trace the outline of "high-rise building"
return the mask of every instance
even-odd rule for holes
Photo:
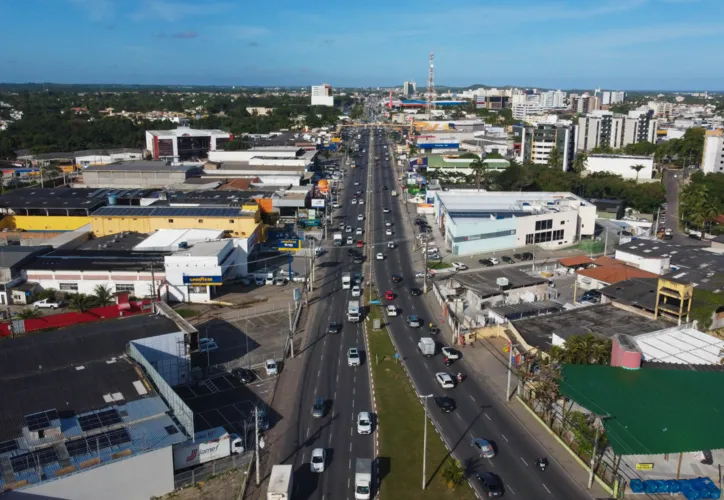
[[[625,98],[625,92],[621,91],[613,91],[615,92],[611,92],[610,105],[617,104],[617,103],[624,102]]]
[[[524,126],[521,131],[521,161],[537,164],[548,164],[551,152],[555,147],[561,155],[561,165],[563,170],[567,171],[571,168],[575,152],[576,126],[566,121],[560,121],[556,123],[542,123]]]
[[[327,84],[321,84],[323,85],[311,86],[311,105],[329,106],[330,107],[334,106],[334,98],[333,98],[331,85]]]
[[[603,91],[601,95],[601,105],[604,106],[616,104],[624,101],[625,93],[621,91]]]
[[[413,81],[405,81],[403,85],[403,95],[407,98],[409,98],[416,94],[416,83]]]
[[[550,91],[544,92],[540,94],[540,105],[542,109],[560,109],[566,107],[565,101],[566,97],[566,93],[560,90]]]
[[[512,114],[514,119],[524,119],[530,115],[541,114],[540,94],[523,94],[521,95],[514,95],[512,98]]]
[[[701,163],[701,170],[705,173],[724,173],[724,129],[717,129],[715,130],[708,130],[705,137],[704,148]]]
[[[601,98],[598,96],[592,96],[587,92],[582,95],[574,94],[570,94],[570,104],[569,108],[576,113],[586,114],[600,109],[601,103]]]
[[[577,130],[577,150],[582,151],[589,151],[595,148],[609,147],[613,149],[619,149],[629,144],[644,142],[655,142],[656,132],[658,125],[658,121],[651,118],[649,114],[633,114],[629,116],[616,114],[608,111],[597,111],[586,116],[579,118]]]

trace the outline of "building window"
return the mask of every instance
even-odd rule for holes
[[[135,285],[133,284],[117,284],[115,288],[116,288],[116,292],[121,293],[133,293],[135,290]]]
[[[59,285],[59,289],[60,291],[64,291],[77,292],[79,288],[77,283],[60,283]]]
[[[530,234],[526,235],[526,245],[530,245],[534,243],[534,234]]]
[[[553,220],[552,219],[548,219],[546,220],[542,220],[536,221],[535,230],[538,231],[542,230],[551,229],[552,227]]]
[[[564,237],[564,230],[556,230],[554,231],[553,232],[553,238],[552,236],[553,241],[555,241],[562,240]]]
[[[198,219],[198,223],[203,223],[203,219]]]
[[[206,294],[208,290],[208,286],[189,286],[189,293],[192,294]]]
[[[235,222],[235,220],[234,219],[230,219],[229,222],[230,224],[234,224]]]
[[[565,225],[565,222],[567,221],[563,220],[560,222],[560,225]]]
[[[174,219],[168,219],[169,224],[170,223],[173,223],[174,221]]]

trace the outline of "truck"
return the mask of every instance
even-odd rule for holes
[[[173,459],[174,469],[177,471],[212,461],[217,459],[244,452],[244,447],[243,442],[239,435],[228,433],[222,426],[204,431],[196,432],[194,436],[194,440],[190,440],[173,445]]]
[[[351,287],[351,274],[349,273],[344,273],[342,276],[342,288],[345,289],[350,289]]]
[[[349,322],[353,322],[355,323],[360,321],[360,302],[355,300],[356,301],[349,301],[348,308],[348,312],[347,314]]]
[[[423,355],[430,357],[435,354],[436,346],[434,340],[430,337],[421,337],[418,343],[418,346]]]
[[[396,190],[392,190],[391,192],[391,196],[394,197],[398,196],[397,195],[397,191]]]
[[[368,500],[372,498],[371,494],[372,484],[372,459],[366,458],[357,458],[355,468],[355,500]]]
[[[333,235],[333,240],[334,246],[342,246],[343,243],[342,234],[341,232],[335,232]]]
[[[292,464],[287,465],[273,465],[270,476],[268,489],[267,490],[267,500],[290,500],[291,498],[293,485],[293,477]]]

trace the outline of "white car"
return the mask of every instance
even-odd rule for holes
[[[372,430],[372,425],[370,412],[363,411],[358,414],[357,421],[357,428],[358,434],[363,435],[371,434]]]
[[[382,253],[377,253],[376,255],[376,259],[379,260],[384,260],[384,254]]]
[[[345,228],[345,232],[352,232],[352,227],[350,226],[346,226]]]
[[[445,357],[449,359],[454,360],[460,359],[460,352],[452,348],[446,346],[441,349],[441,351]]]
[[[393,234],[392,230],[388,228],[387,230],[386,228],[385,234],[388,236],[392,236]]]
[[[33,303],[33,307],[37,309],[42,308],[56,309],[63,306],[63,301],[53,301],[49,299],[44,299]]]
[[[344,230],[345,226],[344,222],[340,222],[339,224],[339,228],[340,230]]]
[[[272,359],[269,359],[265,361],[265,369],[268,376],[274,376],[278,375],[278,367],[276,362]]]
[[[360,198],[358,201],[359,206],[360,205],[364,205],[365,204],[364,200]]]
[[[355,181],[354,184],[354,186],[359,186],[360,184],[360,182],[359,181]]]
[[[332,206],[336,209],[340,208],[341,205],[337,202],[334,202]]]
[[[313,472],[320,473],[324,472],[325,468],[326,458],[326,453],[325,449],[321,448],[315,448],[312,452],[310,463],[311,471]]]
[[[459,262],[454,262],[453,261],[452,266],[454,269],[459,271],[468,269],[468,267],[466,264]]]
[[[351,200],[351,204],[354,205],[358,204],[357,203],[357,199],[355,198],[354,198]]]
[[[359,352],[357,348],[350,348],[347,353],[348,367],[357,367],[361,365],[361,361]]]
[[[358,235],[362,235],[363,233],[363,232],[362,228],[356,228],[355,234]]]
[[[443,372],[438,372],[440,373],[436,373],[435,378],[439,385],[444,389],[451,389],[455,387],[454,381],[451,376],[447,373]]]
[[[387,221],[385,223],[386,228],[387,227],[392,227],[393,224],[391,223],[393,222]]]
[[[390,209],[388,208],[383,208],[383,213],[390,213]]]
[[[388,316],[396,316],[398,315],[398,311],[396,306],[392,305],[387,305],[386,307],[386,311]]]
[[[359,286],[354,286],[353,288],[352,286],[351,293],[352,297],[360,297],[361,293],[361,290]]]
[[[498,265],[500,262],[497,258],[493,257],[491,257],[487,259],[493,265]]]
[[[358,214],[357,219],[359,221],[363,221],[364,219],[364,215],[362,214]]]
[[[387,244],[387,248],[392,249],[396,248],[395,247],[395,243],[393,242],[388,242]]]

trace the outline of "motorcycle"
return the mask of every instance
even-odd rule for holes
[[[463,377],[462,373],[458,373],[457,375],[457,379],[458,383],[462,383],[463,379],[464,381],[464,375]]]
[[[448,357],[444,358],[444,362],[445,366],[449,367],[452,363],[452,362]]]
[[[548,462],[546,458],[540,458],[536,460],[537,467],[538,466],[542,472],[543,471],[547,468]]]

